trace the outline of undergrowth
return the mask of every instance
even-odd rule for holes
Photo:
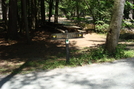
[[[29,67],[32,66],[30,67],[35,67],[36,65],[36,70],[41,69],[41,70],[52,69],[56,68],[71,67],[80,66],[94,63],[107,62],[111,62],[115,60],[123,58],[127,58],[134,57],[134,50],[125,50],[126,46],[124,45],[118,45],[116,49],[116,50],[115,54],[111,56],[111,55],[106,52],[104,54],[104,48],[103,46],[99,46],[91,48],[86,48],[82,50],[84,51],[74,50],[76,51],[72,50],[71,53],[70,64],[66,64],[65,57],[64,60],[58,60],[63,58],[57,58],[55,56],[55,60],[51,59],[44,61],[46,60],[41,60],[37,62],[38,61],[30,63],[29,62]],[[63,53],[62,56],[63,57]],[[64,56],[66,56],[65,54]]]
[[[66,61],[65,56],[67,56],[63,53],[61,53],[57,56],[59,57],[53,56],[49,56],[47,60],[39,59],[41,60],[34,60],[27,62],[25,66],[24,66],[22,70],[18,71],[18,73],[28,73],[32,71],[47,70],[57,68],[70,67],[81,66],[94,63],[109,62],[111,62],[118,59],[125,58],[129,58],[134,57],[134,50],[126,50],[126,45],[118,45],[116,49],[116,50],[115,54],[111,56],[111,55],[106,52],[104,54],[104,47],[102,46],[98,46],[91,48],[85,48],[81,50],[71,50],[70,53],[71,54],[70,59],[70,64],[66,64]],[[5,68],[3,71],[1,68],[0,72],[5,71]],[[61,57],[58,56],[62,55],[61,56]]]

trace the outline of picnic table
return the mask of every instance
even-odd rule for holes
[[[70,32],[78,32],[78,31],[80,28],[81,27],[75,26],[63,26]]]

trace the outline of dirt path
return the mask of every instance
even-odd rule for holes
[[[95,33],[91,33],[93,34],[88,34],[84,35],[84,38],[74,39],[70,39],[70,43],[75,45],[76,46],[80,48],[87,47],[95,46],[99,44],[104,44],[106,39],[106,36],[104,35],[99,35]]]
[[[84,35],[84,37],[83,38],[69,39],[69,41],[70,45],[68,46],[73,47],[80,49],[82,48],[95,46],[100,44],[104,44],[106,39],[106,37],[107,36],[98,34],[94,33],[91,33],[93,34],[88,34]],[[57,46],[58,47],[65,47],[65,40],[50,40],[53,42],[57,42],[62,43]]]

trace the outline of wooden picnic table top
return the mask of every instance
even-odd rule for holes
[[[72,29],[80,29],[80,27],[76,26],[64,26],[65,28]]]

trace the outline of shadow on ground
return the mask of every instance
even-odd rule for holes
[[[54,41],[49,38],[49,35],[51,34],[46,34],[42,31],[43,32],[37,32],[37,33],[33,38],[31,43],[29,44],[24,43],[26,42],[18,41],[19,42],[13,41],[8,42],[4,40],[1,36],[0,41],[0,71],[2,74],[6,74],[7,76],[0,81],[0,87],[5,83],[11,79],[12,77],[21,72],[26,70],[27,71],[32,70],[33,66],[37,70],[43,66],[45,66],[44,63],[48,60],[50,59],[56,61],[60,58],[62,58],[65,62],[66,53],[65,44],[63,40],[59,41]],[[75,46],[72,48],[75,49]],[[8,74],[10,75],[7,75]]]
[[[31,74],[19,75],[15,76],[1,87],[1,89],[75,89],[73,88],[82,89],[124,89],[122,88],[128,89],[132,89],[134,86],[133,84],[134,80],[133,74],[134,72],[133,68],[134,66],[134,59],[132,58],[128,59],[126,59],[115,61],[111,63],[96,64],[96,65],[87,66],[72,68],[57,69],[48,71],[37,72],[29,73]],[[3,81],[0,82],[0,83],[1,84]]]

